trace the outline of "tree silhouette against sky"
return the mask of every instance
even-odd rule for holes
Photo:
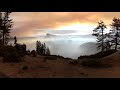
[[[1,12],[0,13],[0,34],[2,38],[2,43],[3,45],[7,45],[8,41],[10,37],[10,34],[9,34],[12,29],[13,25],[12,19],[10,19],[10,13],[12,12],[3,12],[5,13]]]

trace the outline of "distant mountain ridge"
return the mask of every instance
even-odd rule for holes
[[[97,46],[95,42],[88,42],[81,44],[79,47],[81,51],[81,55],[89,55],[94,54],[99,52],[99,49],[98,51]],[[82,51],[83,51],[83,52],[82,53]]]
[[[47,32],[46,37],[54,37],[58,35],[48,33]]]

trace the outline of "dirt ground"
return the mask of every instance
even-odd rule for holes
[[[79,64],[77,65],[73,65],[68,63],[68,60],[64,60],[59,58],[56,59],[58,60],[47,60],[45,63],[44,60],[45,56],[36,56],[38,57],[25,56],[24,60],[25,60],[24,62],[16,63],[4,63],[2,62],[2,58],[0,58],[0,78],[6,78],[4,77],[13,78],[120,78],[120,60],[119,56],[120,56],[119,52],[118,52],[114,54],[104,58],[101,60],[106,60],[105,63],[110,63],[110,64],[114,61],[115,61],[112,67],[100,68],[96,68],[84,67]],[[28,67],[27,69],[23,69],[24,67]]]

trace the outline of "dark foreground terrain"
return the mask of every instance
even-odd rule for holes
[[[112,67],[86,67],[81,65],[80,63],[82,60],[82,59],[78,62],[74,64],[70,63],[71,60],[70,59],[66,59],[58,57],[54,57],[40,56],[34,57],[26,55],[23,62],[15,63],[4,63],[2,62],[2,58],[0,58],[0,78],[119,78],[120,76],[120,51],[117,52],[110,55],[100,59],[105,65],[109,65]]]

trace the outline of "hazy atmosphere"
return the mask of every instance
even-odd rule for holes
[[[119,17],[120,15],[120,13],[114,12],[115,13],[111,12],[13,12],[11,15],[11,17],[14,21],[14,26],[12,31],[11,32],[11,36],[17,36],[18,38],[18,42],[27,44],[27,49],[33,50],[36,47],[35,44],[37,40],[40,40],[41,42],[45,42],[50,49],[51,50],[51,54],[56,55],[61,55],[65,57],[69,57],[77,60],[78,56],[83,55],[95,54],[97,51],[95,43],[96,43],[96,37],[92,36],[93,30],[96,26],[98,21],[102,20],[109,26],[111,21],[110,20],[114,17],[112,16]],[[89,45],[91,45],[87,47],[85,47],[85,43]],[[106,30],[107,33],[109,28],[109,27]],[[93,50],[90,51],[91,47]],[[83,50],[83,46],[84,44],[84,48]],[[72,48],[72,53],[71,51]]]
[[[116,78],[120,77],[120,20],[120,12],[0,12],[0,78]]]

